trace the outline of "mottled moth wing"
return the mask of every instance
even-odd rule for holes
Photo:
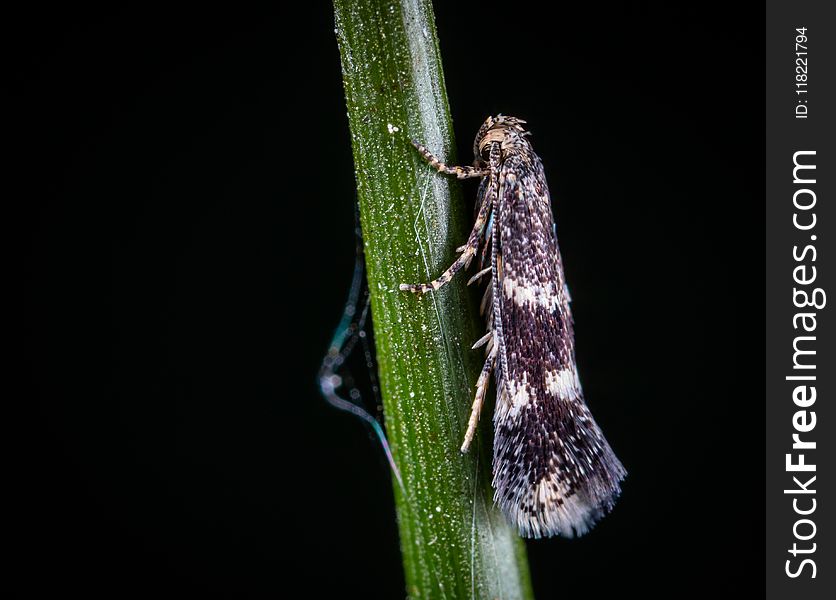
[[[573,324],[544,171],[520,119],[500,115],[487,118],[474,139],[474,167],[447,166],[419,143],[413,142],[429,164],[442,173],[460,178],[481,177],[474,227],[457,260],[436,279],[428,283],[399,285],[404,292],[427,293],[440,289],[472,261],[481,246],[479,272],[470,279],[471,284],[490,272],[492,277],[481,306],[489,332],[474,344],[474,349],[485,345],[486,359],[475,390],[471,415],[461,449],[465,453],[473,440],[492,369],[497,382],[493,468],[495,500],[524,537],[582,535],[613,506],[626,473],[585,405],[576,365]],[[490,267],[482,268],[490,251]]]
[[[626,473],[585,405],[575,360],[573,324],[543,166],[526,139],[520,139],[521,144],[505,156],[499,175],[499,200],[495,217],[493,299],[496,323],[495,334],[499,348],[497,375],[498,398],[494,415],[495,434],[493,468],[497,502],[525,537],[582,535],[611,508],[620,491],[619,483]]]

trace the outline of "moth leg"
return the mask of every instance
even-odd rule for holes
[[[427,162],[439,172],[455,176],[460,179],[474,178],[486,176],[490,173],[490,169],[480,169],[470,166],[449,166],[437,159],[428,149],[413,139],[412,143]]]
[[[490,266],[480,271],[470,278],[467,283],[468,286],[477,281],[482,277],[488,273],[492,271],[492,266]]]
[[[483,403],[488,386],[491,372],[494,367],[497,354],[498,346],[492,338],[490,344],[490,350],[487,357],[476,385],[476,392],[472,407],[467,429],[460,451],[465,454],[470,446],[476,431]]]
[[[476,245],[468,245],[456,261],[438,278],[428,283],[414,284],[400,284],[399,289],[402,291],[409,291],[415,293],[425,293],[433,290],[437,290],[449,282],[458,271],[469,264],[475,254],[477,249]]]
[[[493,195],[490,187],[482,199],[477,217],[466,244],[457,249],[461,254],[457,259],[440,277],[428,283],[416,284],[400,284],[399,289],[403,291],[409,291],[415,293],[425,293],[432,290],[437,290],[450,281],[456,273],[464,267],[468,266],[477,252],[485,233],[485,228],[493,203]]]

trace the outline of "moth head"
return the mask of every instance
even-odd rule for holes
[[[516,117],[500,115],[494,116],[489,116],[480,128],[474,141],[474,154],[477,162],[489,162],[489,156],[493,142],[499,142],[504,148],[511,143],[528,134],[523,125],[527,122]]]

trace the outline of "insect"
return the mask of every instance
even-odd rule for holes
[[[459,257],[443,274],[430,283],[402,284],[399,289],[420,294],[439,290],[479,254],[479,270],[467,284],[491,276],[480,308],[487,321],[487,332],[472,348],[486,347],[486,359],[477,383],[470,417],[461,450],[467,452],[475,433],[492,371],[495,375],[497,398],[494,414],[493,482],[496,502],[524,537],[581,536],[613,507],[626,472],[585,404],[575,360],[573,322],[543,165],[532,146],[523,120],[503,115],[487,118],[474,139],[474,166],[449,166],[436,159],[422,144],[412,142],[422,155],[437,171],[463,179],[480,177],[475,223],[466,244],[458,248]]]

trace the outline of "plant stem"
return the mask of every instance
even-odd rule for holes
[[[440,175],[423,161],[409,142],[418,139],[441,159],[453,163],[454,142],[431,3],[427,0],[335,0],[336,24],[351,133],[386,429],[392,452],[404,482],[394,487],[408,595],[413,598],[532,599],[524,545],[492,503],[490,452],[492,406],[484,407],[480,428],[469,455],[459,453],[484,352],[469,349],[483,332],[474,298],[464,284],[467,278],[463,273],[438,292],[421,296],[399,291],[398,284],[428,281],[440,274],[455,258],[454,249],[466,241],[469,218],[456,181]]]

